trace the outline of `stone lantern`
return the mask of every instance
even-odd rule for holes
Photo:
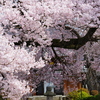
[[[43,95],[48,97],[47,98],[46,100],[53,100],[53,96],[57,95],[51,91],[52,89],[51,85],[50,87],[49,85],[46,89],[46,93]]]

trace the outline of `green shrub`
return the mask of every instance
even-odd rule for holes
[[[84,88],[82,88],[77,91],[79,92],[84,91],[85,92],[89,94],[89,93],[88,89]]]
[[[83,100],[95,100],[94,96],[89,97],[83,98]]]
[[[85,98],[82,99],[84,100],[100,100],[100,94],[97,95]]]
[[[69,97],[73,100],[84,100],[82,99],[90,96],[87,92],[83,91],[74,91],[69,93]]]
[[[82,99],[90,96],[87,92],[83,91],[79,91],[81,92],[78,92],[78,96],[77,100],[84,100]]]
[[[98,95],[99,92],[96,90],[92,90],[91,93],[91,95],[95,96],[93,95]]]
[[[95,100],[100,100],[100,94],[94,96]]]
[[[77,100],[78,96],[78,92],[77,91],[73,91],[69,93],[68,96],[70,98],[73,100]]]

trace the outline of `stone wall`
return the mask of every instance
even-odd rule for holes
[[[46,100],[46,96],[32,96],[27,99],[29,100]],[[58,95],[57,96],[53,96],[53,100],[68,100],[66,96]]]
[[[42,96],[31,96],[26,99],[28,100],[46,100],[46,96],[40,95]],[[53,100],[67,100],[69,99],[65,96],[59,95],[57,95],[53,97]],[[8,98],[4,99],[7,100],[11,100]],[[25,99],[20,99],[23,100]]]

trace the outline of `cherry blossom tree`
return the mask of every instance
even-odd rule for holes
[[[39,61],[36,62],[35,59],[35,55],[38,50],[36,52],[36,49],[32,50],[33,51],[29,53],[23,48],[15,48],[12,42],[11,44],[4,36],[0,35],[0,72],[2,76],[0,81],[1,91],[5,97],[6,94],[8,98],[9,97],[10,97],[16,100],[20,97],[24,96],[23,95],[28,93],[29,91],[28,81],[27,77],[29,73],[30,68],[33,67],[37,66],[39,68],[44,67],[45,64],[43,60],[40,57]]]
[[[34,90],[37,84],[41,81],[53,81],[57,85],[56,83],[60,84],[61,80],[69,78],[72,74],[78,77],[80,76],[80,72],[82,71],[82,67],[86,63],[82,60],[85,53],[89,58],[89,62],[91,62],[91,68],[100,71],[100,54],[99,49],[100,45],[99,41],[100,37],[99,32],[100,34],[100,0],[80,0],[82,1],[76,0],[21,0],[1,0],[0,3],[0,59],[0,68],[1,76],[5,78],[0,78],[0,84],[2,93],[6,96],[16,100],[20,99],[23,95],[28,94],[30,89],[29,86],[33,87]],[[59,69],[64,70],[64,75],[59,75],[53,72]],[[36,72],[32,71],[32,68],[40,69]],[[94,61],[91,61],[91,58],[94,58]],[[38,79],[32,81],[34,78]],[[59,76],[59,78],[56,77]]]

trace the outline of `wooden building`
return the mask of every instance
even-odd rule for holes
[[[64,81],[64,88],[63,89],[64,95],[67,95],[68,93],[74,91],[72,90],[77,90],[81,88],[82,86],[81,87],[81,82],[75,83],[65,80]]]

